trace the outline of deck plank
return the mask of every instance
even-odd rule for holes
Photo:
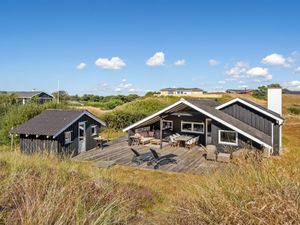
[[[171,147],[170,145],[165,145],[161,150],[158,145],[157,148],[151,147],[155,149],[161,156],[165,155],[172,154],[176,155],[177,164],[169,164],[160,166],[160,169],[166,171],[178,172],[195,173],[202,173],[210,169],[216,168],[218,165],[218,163],[210,161],[205,160],[203,156],[204,151],[200,146],[196,146],[190,149],[188,149],[177,147]],[[96,148],[82,153],[74,157],[74,160],[85,161],[92,161],[96,165],[101,165],[103,162],[112,161],[119,165],[138,167],[142,168],[153,169],[153,165],[149,166],[145,163],[137,165],[131,161],[133,154],[128,145],[127,141],[128,140],[125,139],[111,143],[103,149]],[[141,153],[149,152],[150,146],[143,146],[130,146]]]

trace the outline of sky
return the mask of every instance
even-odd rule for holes
[[[2,0],[0,4],[0,90],[8,91],[17,90],[41,90],[51,93],[59,88],[71,94],[87,94],[110,95],[135,93],[141,95],[148,91],[157,91],[162,88],[171,87],[197,87],[209,91],[223,91],[230,88],[242,89],[277,83],[292,90],[300,90],[300,1],[234,0],[221,1],[163,0],[112,0],[106,1],[80,0],[25,0]]]

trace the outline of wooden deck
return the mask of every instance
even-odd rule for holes
[[[206,172],[217,168],[225,164],[212,161],[208,161],[203,157],[204,151],[201,147],[197,146],[193,147],[192,149],[188,149],[180,147],[172,147],[166,144],[160,151],[159,146],[142,146],[132,146],[141,153],[148,152],[150,147],[154,149],[163,156],[163,155],[172,154],[177,155],[173,158],[177,160],[177,164],[169,164],[160,166],[159,170],[164,170],[174,172],[180,172],[193,173],[197,174]],[[106,165],[110,162],[114,162],[118,165],[138,167],[144,168],[153,169],[153,166],[149,166],[145,163],[138,165],[131,162],[133,154],[125,138],[115,143],[111,143],[103,149],[96,148],[80,154],[74,157],[73,159],[83,161],[91,161],[97,166]]]

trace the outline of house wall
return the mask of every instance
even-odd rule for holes
[[[237,146],[220,144],[219,141],[219,130],[233,131],[233,130],[218,122],[214,120],[212,120],[212,144],[216,146],[219,152],[227,152],[238,149],[238,148],[249,147],[249,145],[257,149],[262,149],[261,145],[240,134],[238,134],[238,142]]]
[[[79,153],[78,150],[79,139],[78,138],[79,126],[79,122],[83,122],[86,121],[86,151],[96,147],[97,143],[94,139],[95,136],[92,136],[92,125],[97,125],[98,129],[97,133],[99,133],[101,128],[101,124],[86,115],[84,115],[70,126],[56,138],[58,141],[58,152],[60,153],[64,152],[65,153],[77,155]],[[68,131],[72,131],[72,142],[68,144],[65,144],[64,133]]]
[[[97,133],[99,133],[102,125],[88,116],[84,115],[70,126],[58,136],[54,140],[52,137],[48,138],[45,136],[40,136],[36,137],[36,135],[30,135],[27,137],[23,134],[20,135],[20,146],[21,152],[28,153],[39,152],[37,151],[45,152],[43,151],[58,153],[78,155],[78,126],[79,122],[86,121],[86,151],[96,147],[97,143],[92,135],[92,125],[97,125],[98,127]],[[72,142],[68,144],[65,144],[64,133],[67,131],[72,131]]]
[[[30,135],[26,137],[26,135],[22,134],[20,136],[20,149],[22,153],[44,152],[48,152],[57,153],[58,151],[58,144],[57,140],[52,139],[52,137],[48,138],[45,136],[41,136],[37,137],[34,135]]]
[[[273,154],[275,155],[279,155],[280,153],[280,126],[278,124],[274,124],[273,129]]]
[[[164,120],[173,120],[173,133],[187,134],[188,135],[199,136],[199,143],[205,146],[206,144],[206,121],[209,117],[196,111],[192,111],[192,116],[182,116],[178,117],[177,115],[171,115],[164,118]],[[224,130],[233,131],[231,129],[212,119],[211,118],[212,124],[211,122],[211,127],[212,145],[215,145],[220,152],[226,152],[234,150],[240,148],[245,147],[249,147],[249,145],[257,149],[262,149],[261,145],[238,133],[238,146],[219,144],[219,130]],[[181,132],[181,121],[192,122],[197,122],[204,123],[204,134],[195,133]],[[156,122],[156,123],[149,125],[151,130],[156,130],[157,132],[160,128],[160,121]],[[128,137],[134,134],[135,130],[133,129],[128,132]],[[129,137],[129,146],[131,143]],[[165,138],[165,135],[162,136]]]
[[[198,113],[196,115],[192,116],[179,116],[181,117],[175,116],[169,116],[163,119],[166,120],[172,120],[173,122],[173,132],[176,133],[191,135],[195,136],[199,136],[199,142],[204,145],[205,145],[205,119],[208,118],[208,117],[202,114]],[[181,121],[189,122],[193,122],[204,123],[204,132],[203,134],[197,133],[182,132],[181,129]]]
[[[276,121],[257,111],[245,105],[238,102],[236,102],[220,110],[234,117],[239,120],[244,122],[249,125],[261,131],[270,136],[272,136],[272,123],[275,123]]]

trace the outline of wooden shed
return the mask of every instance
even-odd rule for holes
[[[101,127],[106,125],[105,123],[87,110],[71,110],[51,109],[45,111],[16,128],[11,129],[11,134],[18,134],[20,137],[20,146],[21,152],[30,153],[41,151],[42,152],[48,151],[49,152],[78,155],[81,152],[89,150],[97,146],[97,142],[95,139],[99,134]]]

